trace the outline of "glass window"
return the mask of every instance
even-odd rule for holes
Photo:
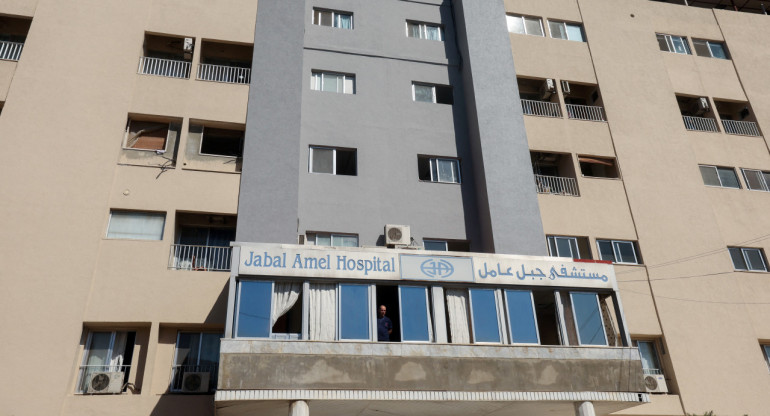
[[[319,91],[339,93],[350,94],[355,94],[355,75],[328,72],[314,71],[311,74],[311,89]]]
[[[767,271],[767,268],[764,255],[761,249],[755,248],[727,247],[728,248],[735,270]]]
[[[688,42],[686,37],[678,36],[674,35],[660,34],[656,34],[660,49],[663,51],[676,53],[681,54],[691,54]]]
[[[569,257],[578,259],[581,258],[578,248],[578,242],[576,237],[549,236],[547,238],[549,246],[550,255],[557,257]]]
[[[309,172],[314,173],[323,173],[336,175],[357,176],[357,153],[355,149],[328,148],[326,147],[310,146],[309,155]]]
[[[432,181],[437,182],[459,183],[459,174],[458,161],[454,159],[431,159],[431,165]]]
[[[318,233],[307,233],[307,240],[309,245],[345,247],[358,247],[359,245],[358,236],[353,234]]]
[[[78,393],[119,393],[123,391],[122,386],[127,382],[130,370],[136,333],[124,331],[94,331],[89,334],[79,376]],[[108,386],[100,385],[98,379],[92,382],[92,378],[101,377],[98,373],[123,373],[117,375],[118,385],[113,385],[114,380],[111,376],[107,381]]]
[[[107,234],[107,238],[114,239],[156,240],[162,240],[165,222],[165,213],[159,213],[132,211],[111,211],[110,216]]]
[[[413,97],[414,101],[421,102],[435,103],[434,86],[421,84],[413,84]]]
[[[340,339],[357,340],[370,340],[370,318],[369,295],[369,286],[363,285],[340,284],[339,318],[340,328]]]
[[[313,9],[313,24],[318,25],[338,28],[347,29],[353,29],[353,17],[351,13],[331,10],[325,10]]]
[[[241,281],[239,284],[238,305],[236,319],[236,337],[247,337],[268,338],[270,335],[270,324],[272,292],[272,282],[266,281]]]
[[[549,27],[552,39],[553,38],[583,42],[585,41],[583,34],[582,26],[580,24],[554,21],[549,21]]]
[[[534,304],[531,291],[505,290],[506,304],[508,311],[508,320],[512,343],[539,344],[539,337],[535,315]]]
[[[176,346],[174,364],[172,371],[171,391],[183,391],[184,374],[193,372],[198,373],[204,373],[208,374],[208,385],[204,387],[205,391],[212,391],[216,384],[216,375],[219,357],[219,347],[222,334],[218,333],[192,332],[179,332]]]
[[[644,374],[650,375],[663,374],[654,341],[636,341],[637,346],[641,356],[643,370]]]
[[[742,169],[745,181],[748,189],[753,190],[757,190],[766,191],[770,190],[770,187],[768,186],[770,179],[770,172],[763,172],[758,170],[748,169]]]
[[[407,21],[407,36],[415,38],[430,40],[443,41],[443,28],[439,25],[425,23],[411,22]]]
[[[611,240],[597,240],[597,244],[601,260],[612,261],[613,263],[626,264],[640,264],[640,262],[636,252],[636,245],[633,241]]]
[[[430,341],[429,317],[427,288],[423,287],[399,286],[400,301],[399,299],[401,319],[400,318],[402,335],[401,336],[403,341]]]
[[[705,185],[740,189],[740,185],[736,174],[733,168],[702,165],[699,168]]]
[[[501,338],[498,317],[498,313],[494,289],[471,289],[470,292],[472,325],[474,342],[501,343]]]
[[[513,33],[534,35],[537,36],[544,36],[541,19],[536,17],[513,15],[507,15],[506,18],[509,32]]]
[[[607,341],[600,309],[599,304],[598,295],[594,293],[575,292],[571,292],[572,307],[580,345],[607,345]]]
[[[448,246],[446,241],[430,240],[423,240],[425,250],[440,251],[448,251]]]
[[[763,348],[765,357],[768,364],[768,368],[770,369],[770,345],[764,345]]]
[[[709,41],[700,39],[693,39],[693,43],[695,50],[696,54],[699,56],[709,57],[721,59],[728,59],[725,46],[722,42]]]

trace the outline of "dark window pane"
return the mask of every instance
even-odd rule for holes
[[[668,52],[669,48],[665,38],[665,35],[659,34],[656,35],[660,50],[663,51]]]
[[[431,181],[431,168],[430,159],[426,157],[418,157],[418,176],[419,180],[427,181]]]
[[[494,293],[494,290],[488,289],[470,289],[472,320],[473,324],[474,342],[491,342],[500,343],[500,334],[498,322],[498,316]]]
[[[614,250],[612,246],[611,241],[607,240],[597,240],[597,244],[599,249],[600,259],[602,260],[615,262],[616,261],[614,253]]]
[[[453,104],[453,92],[452,87],[448,86],[435,86],[436,94],[436,102],[444,104]]]
[[[232,130],[205,128],[203,134],[201,144],[200,153],[214,155],[238,157],[242,157],[243,132]]]
[[[704,183],[705,184],[711,186],[721,186],[721,184],[715,168],[711,166],[701,166],[699,167]]]
[[[574,315],[581,345],[607,345],[607,342],[599,308],[598,299],[597,295],[593,293],[588,293],[572,292],[571,296]]]
[[[728,248],[729,253],[731,257],[735,270],[746,270],[748,269],[741,250],[742,249],[733,247],[734,248]]]
[[[633,242],[614,242],[618,262],[623,263],[638,263],[635,253],[635,248]]]
[[[336,175],[344,175],[357,176],[356,150],[341,150],[336,150],[337,154],[336,163]]]
[[[530,343],[535,344],[539,343],[536,322],[532,302],[531,292],[527,291],[521,291],[505,290],[508,312],[508,316],[510,324],[512,343]]]
[[[424,250],[443,251],[447,251],[447,243],[446,241],[424,240]]]
[[[760,249],[743,249],[749,268],[749,270],[758,271],[767,271],[766,267],[764,263],[762,254]]]
[[[340,287],[340,339],[353,339],[360,340],[369,339],[369,322],[370,320],[368,303],[368,286],[362,285],[352,285],[342,284]]]
[[[237,317],[238,320],[237,325],[236,337],[256,337],[267,338],[270,334],[270,322],[271,308],[272,286],[272,282],[256,281],[241,281],[239,285],[240,289]]]
[[[400,286],[400,305],[402,336],[402,340],[407,341],[430,341],[427,299],[427,289],[423,287],[414,287]]]
[[[735,173],[734,169],[730,168],[717,168],[718,174],[721,181],[721,186],[725,187],[736,188],[740,188],[737,176]]]

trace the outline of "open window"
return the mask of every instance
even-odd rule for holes
[[[719,132],[717,125],[714,109],[708,97],[701,97],[676,94],[676,98],[686,129],[692,131]]]
[[[552,194],[574,196],[579,196],[579,192],[575,175],[575,169],[572,158],[570,154],[532,151],[530,155],[538,193]]]
[[[420,102],[444,104],[453,104],[453,90],[451,86],[447,85],[433,84],[418,82],[412,82],[412,95],[413,101]]]
[[[203,40],[201,46],[201,62],[198,67],[197,78],[199,80],[228,83],[245,84],[249,84],[251,79],[251,65],[253,50],[253,45],[240,44],[221,42],[210,40]]]
[[[570,119],[601,122],[606,121],[601,94],[597,85],[578,83],[561,79],[559,83],[563,94],[568,116]]]
[[[172,259],[171,268],[179,270],[214,271],[230,271],[231,251],[230,243],[235,240],[237,216],[231,215],[187,213],[179,212],[176,217],[175,243],[172,247]]]
[[[548,22],[550,34],[552,38],[581,42],[585,42],[586,39],[582,24],[578,23],[550,20]]]
[[[80,371],[77,392],[88,394],[119,394],[123,392],[128,382],[132,363],[136,335],[136,331],[109,331],[95,330],[88,333]]]
[[[418,155],[418,174],[419,180],[424,181],[444,183],[461,183],[460,164],[459,159],[455,158],[434,157],[422,155]]]
[[[302,282],[284,281],[278,282],[241,280],[238,286],[238,311],[235,318],[235,337],[287,339],[300,339],[302,331]]]
[[[747,102],[722,100],[714,98],[714,103],[725,133],[729,134],[749,136],[761,136],[755,115],[749,103]]]
[[[424,249],[434,251],[445,251],[470,252],[470,245],[469,241],[465,240],[449,240],[426,238],[423,239]]]
[[[402,285],[376,285],[377,340],[381,342],[429,342],[433,341],[432,318],[432,306],[429,298],[430,290],[427,286]],[[389,332],[387,322],[392,326]],[[385,308],[384,317],[382,310],[383,306]]]
[[[523,114],[537,116],[559,118],[562,116],[555,79],[529,78],[517,77],[517,81],[521,102]]]
[[[197,332],[179,331],[177,335],[171,381],[169,389],[171,392],[184,393],[207,393],[216,390],[218,368],[220,339],[223,335],[219,332]]]
[[[617,167],[615,158],[588,156],[579,155],[578,158],[582,175],[586,177],[607,178],[619,178],[619,172]]]
[[[139,72],[140,74],[161,76],[166,77],[187,79],[190,75],[192,58],[194,46],[194,38],[190,37],[149,34],[145,34],[143,53],[140,63]]]
[[[309,151],[309,173],[322,173],[336,175],[357,176],[357,160],[356,149],[339,148],[315,146],[310,146]]]

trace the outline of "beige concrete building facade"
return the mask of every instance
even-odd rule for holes
[[[0,229],[6,237],[0,244],[0,368],[0,415],[376,415],[608,415],[682,416],[714,411],[716,415],[770,415],[770,282],[768,272],[770,185],[770,95],[763,69],[770,66],[768,18],[757,1],[547,0],[380,0],[372,3],[347,0],[154,0],[110,1],[0,0]],[[378,305],[387,305],[393,328],[389,342],[378,341]]]

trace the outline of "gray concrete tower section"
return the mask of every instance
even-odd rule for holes
[[[260,0],[256,24],[252,69],[253,76],[250,86],[238,212],[237,240],[255,242],[296,243],[299,193],[299,156],[301,113],[301,98],[305,0]]]
[[[462,73],[477,196],[484,251],[490,252],[535,255],[547,255],[544,235],[534,183],[529,150],[525,130],[509,36],[506,30],[504,0],[451,0],[454,6],[457,24],[458,44],[463,61]]]

